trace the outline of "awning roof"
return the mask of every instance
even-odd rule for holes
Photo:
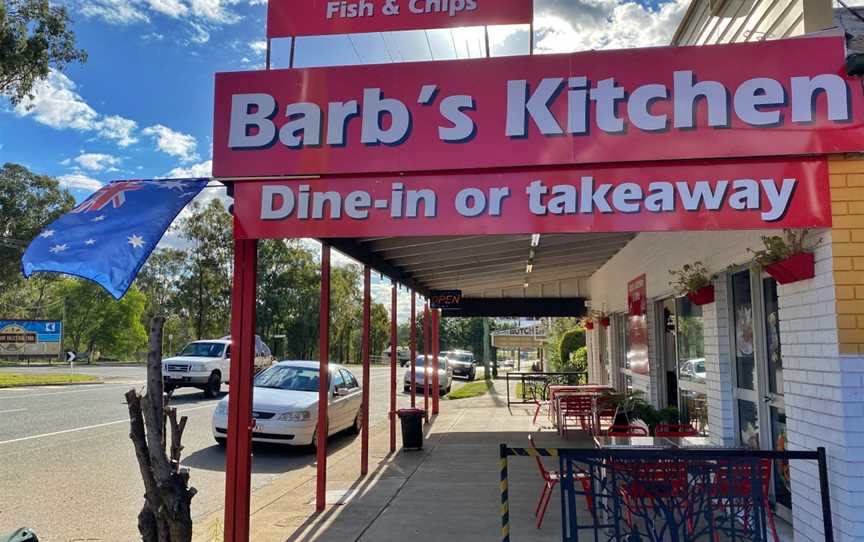
[[[425,295],[436,289],[460,289],[467,298],[498,298],[531,297],[540,298],[581,297],[587,294],[587,279],[636,235],[629,233],[592,233],[588,234],[559,234],[543,235],[534,251],[532,273],[525,273],[532,241],[532,235],[333,239],[325,240],[333,247]]]

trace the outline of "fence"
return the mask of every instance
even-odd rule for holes
[[[588,372],[566,372],[554,373],[532,372],[510,372],[505,374],[507,405],[532,403],[536,399],[548,399],[548,386],[553,385],[582,385],[588,383]],[[517,382],[520,391],[511,399],[511,381]]]
[[[508,456],[544,456],[558,458],[561,486],[562,542],[604,541],[701,542],[739,541],[764,542],[777,540],[773,514],[769,500],[771,473],[776,461],[785,466],[791,461],[816,462],[820,486],[824,541],[834,541],[825,450],[780,452],[736,449],[683,448],[679,449],[593,449],[511,448],[500,445],[502,541],[510,542],[508,468]]]

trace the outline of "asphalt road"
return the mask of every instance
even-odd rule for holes
[[[143,488],[128,432],[128,415],[123,394],[131,388],[143,386],[145,375],[143,367],[75,367],[77,373],[98,375],[105,384],[18,389],[0,389],[0,533],[28,525],[43,541],[53,542],[82,541],[130,541],[139,539],[135,522],[142,503]],[[183,464],[192,470],[192,485],[200,491],[193,500],[193,516],[198,517],[216,509],[224,503],[225,452],[213,442],[210,426],[211,415],[217,400],[207,400],[197,389],[180,389],[173,400],[181,413],[189,418],[183,442],[185,448]],[[313,463],[314,457],[308,450],[256,444],[254,452],[252,488],[264,486],[284,473]],[[386,420],[389,403],[389,368],[372,368],[371,418],[372,424]],[[69,368],[4,368],[0,371],[55,373]],[[350,443],[353,437],[335,435],[330,442],[331,450]],[[399,407],[407,406],[409,398],[400,392],[403,369],[399,369]],[[359,380],[361,376],[359,367],[350,367]]]

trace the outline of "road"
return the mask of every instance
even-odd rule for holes
[[[24,526],[32,527],[41,540],[50,542],[87,541],[130,541],[138,539],[136,521],[142,502],[143,488],[128,433],[128,415],[123,394],[130,388],[143,386],[146,374],[142,367],[76,367],[76,373],[98,375],[105,384],[0,390],[0,533]],[[189,417],[184,439],[184,465],[192,470],[192,485],[200,491],[193,500],[193,515],[197,517],[213,511],[224,503],[225,453],[212,439],[210,419],[217,400],[207,400],[198,390],[182,389],[176,392],[174,402],[181,414]],[[252,486],[257,489],[290,471],[313,463],[314,457],[307,450],[257,444],[254,449]],[[373,424],[386,420],[389,403],[389,368],[375,368],[371,372],[370,418]],[[43,368],[4,368],[0,371],[55,373],[66,369]],[[331,439],[331,449],[347,445],[353,437],[337,436]],[[398,396],[399,407],[408,406],[409,398],[400,392]],[[360,368],[351,366],[352,372],[360,379]]]

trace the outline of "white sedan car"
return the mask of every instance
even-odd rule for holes
[[[429,355],[429,366],[424,372],[424,356],[421,355],[416,357],[416,373],[415,378],[417,393],[423,394],[423,386],[427,375],[431,393],[434,382],[432,376],[434,359]],[[450,392],[452,383],[453,371],[448,359],[444,357],[439,356],[439,386],[440,394],[443,395]],[[411,369],[409,364],[405,372],[403,382],[403,389],[406,393],[410,392],[411,386]]]
[[[320,365],[318,361],[282,361],[257,375],[254,380],[253,397],[253,416],[255,423],[252,441],[296,445],[315,446],[318,410],[319,376]],[[329,436],[344,430],[359,433],[362,424],[361,389],[353,373],[338,364],[330,364],[329,414]],[[214,438],[220,445],[225,444],[227,437],[228,413],[228,397],[218,404],[213,416],[212,425]]]

